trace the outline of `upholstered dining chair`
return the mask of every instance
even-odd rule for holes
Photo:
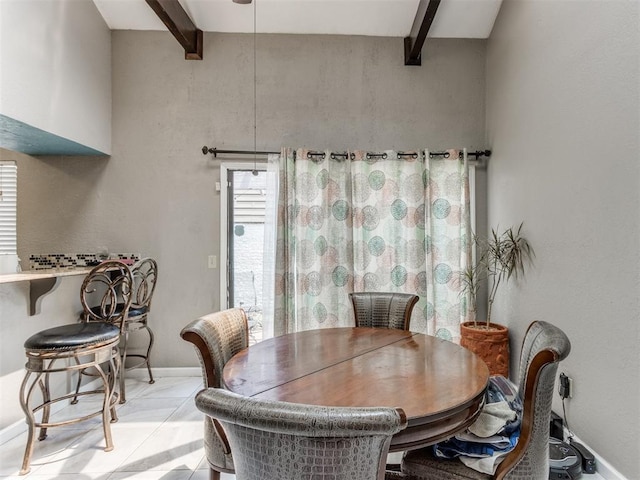
[[[412,311],[419,299],[418,295],[400,293],[384,292],[353,292],[348,295],[352,303],[355,317],[355,323],[357,327],[366,327],[393,328],[403,330],[409,330],[410,319]]]
[[[122,367],[119,379],[120,383],[120,403],[125,403],[126,399],[125,380],[125,370],[146,366],[149,377],[149,383],[153,385],[154,381],[150,365],[150,355],[154,342],[153,332],[148,323],[148,316],[151,309],[151,303],[155,289],[158,275],[158,269],[157,262],[152,258],[143,258],[135,263],[131,268],[134,282],[134,291],[128,314],[124,317],[125,325],[121,347]],[[143,330],[147,331],[149,338],[145,353],[129,353],[128,348],[129,336],[131,332]],[[141,360],[126,368],[126,359],[134,357]]]
[[[203,375],[204,388],[214,387],[218,389],[221,385],[222,372],[225,365],[230,358],[242,349],[248,347],[249,337],[247,317],[244,310],[236,307],[204,316],[185,326],[181,332],[181,338],[193,344],[201,364]],[[204,439],[205,455],[210,467],[210,480],[216,480],[220,479],[220,473],[234,473],[234,459],[225,432],[216,419],[209,417],[204,418]]]
[[[336,407],[305,405],[247,397],[222,389],[210,388],[197,393],[196,406],[209,417],[217,419],[225,429],[234,455],[236,478],[240,480],[287,480],[310,479],[353,480],[380,480],[385,478],[385,462],[392,436],[407,427],[407,419],[402,409],[387,407]]]
[[[83,280],[80,297],[87,321],[59,326],[40,331],[26,340],[24,345],[27,358],[26,373],[20,389],[20,404],[25,413],[28,430],[28,438],[20,474],[24,475],[30,471],[30,462],[34,447],[36,428],[40,429],[39,440],[45,440],[49,428],[68,425],[101,416],[105,441],[105,452],[114,449],[109,423],[117,421],[115,406],[118,396],[115,387],[120,364],[119,343],[124,323],[123,318],[130,308],[133,278],[129,267],[118,261],[107,261],[93,268]],[[102,384],[91,390],[77,391],[51,398],[50,374],[63,374],[60,383],[66,384],[67,374],[74,373],[80,376],[87,369],[93,370]],[[54,403],[89,395],[98,395],[102,397],[99,409],[89,414],[85,411],[75,418],[54,422],[51,418],[51,407]],[[100,305],[93,311],[88,311],[86,296],[91,296]],[[41,414],[41,421],[36,421],[36,414]],[[39,387],[40,394],[33,397]]]
[[[401,472],[392,478],[414,480],[459,480],[463,479],[484,480],[545,480],[549,478],[549,451],[548,447],[551,406],[558,363],[567,357],[570,351],[570,341],[560,329],[549,323],[542,321],[535,321],[529,327],[524,339],[520,358],[518,394],[523,404],[521,432],[519,440],[514,450],[507,454],[493,476],[470,469],[458,460],[443,460],[434,458],[431,448],[410,451],[405,454],[401,466]]]

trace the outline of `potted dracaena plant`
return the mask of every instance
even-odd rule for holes
[[[509,362],[509,336],[507,327],[493,322],[491,318],[495,298],[500,286],[505,283],[512,277],[516,278],[524,276],[526,266],[532,264],[535,254],[527,239],[522,234],[522,222],[517,229],[510,227],[499,234],[494,228],[487,240],[474,236],[474,241],[479,253],[477,264],[470,266],[461,274],[462,294],[469,297],[469,320],[461,325],[461,345],[479,355],[487,364],[492,375],[508,376]],[[487,316],[485,321],[476,320],[477,299],[482,283],[486,283],[488,292],[487,301]]]

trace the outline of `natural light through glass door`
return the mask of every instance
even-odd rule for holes
[[[227,306],[243,308],[247,314],[249,324],[250,342],[254,343],[262,340],[262,328],[263,306],[262,296],[263,282],[264,235],[266,188],[266,172],[259,169],[255,170],[239,169],[232,167],[221,170],[223,174],[226,169],[226,192],[221,192],[226,198],[226,221],[224,226],[226,233],[226,251],[226,260],[225,277]]]

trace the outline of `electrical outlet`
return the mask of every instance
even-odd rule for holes
[[[573,394],[573,390],[572,379],[563,373],[561,373],[559,377],[559,386],[558,393],[562,399],[568,398],[572,398]]]

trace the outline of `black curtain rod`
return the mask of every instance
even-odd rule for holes
[[[206,145],[202,147],[202,152],[204,155],[208,154],[213,154],[214,157],[217,157],[217,154],[234,154],[257,155],[280,154],[280,151],[267,151],[239,150],[219,149],[215,147],[209,149]]]
[[[202,154],[213,154],[214,158],[216,158],[218,154],[263,155],[274,154],[280,154],[280,151],[263,151],[241,150],[210,148],[206,146],[202,146]],[[489,150],[477,150],[479,151],[467,152],[467,157],[475,157],[476,160],[479,160],[481,156],[490,157],[492,152]],[[449,152],[429,152],[430,157],[438,157],[449,158]],[[386,157],[386,154],[372,153],[368,153],[367,156],[374,157]],[[323,155],[325,152],[308,152],[312,156]],[[399,151],[398,156],[405,156],[410,154]],[[463,152],[460,152],[460,158],[462,158]],[[338,155],[346,156],[345,152],[344,154],[335,154]],[[424,150],[420,153],[424,154]]]

